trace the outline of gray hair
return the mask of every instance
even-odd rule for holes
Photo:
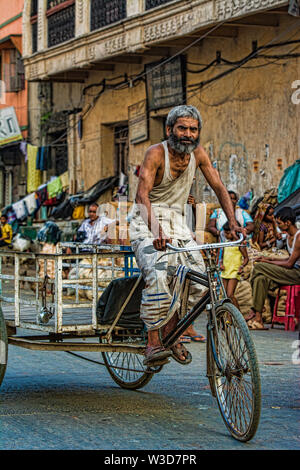
[[[202,127],[202,119],[200,113],[197,108],[191,105],[180,105],[173,108],[172,108],[167,117],[166,124],[167,127],[173,128],[176,122],[179,118],[190,117],[197,120],[199,124],[199,131]]]

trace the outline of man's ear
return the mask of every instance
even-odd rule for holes
[[[171,133],[172,129],[170,126],[166,126],[166,135],[169,137]]]

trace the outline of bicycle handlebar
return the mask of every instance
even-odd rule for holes
[[[185,252],[190,251],[207,250],[221,248],[229,247],[240,246],[244,238],[242,234],[238,240],[231,242],[216,243],[210,244],[197,245],[196,247],[186,248],[179,248],[172,245],[168,243],[165,245],[171,250],[177,252]]]

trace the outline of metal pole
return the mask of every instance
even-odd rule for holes
[[[20,324],[20,291],[19,272],[19,258],[17,254],[16,253],[14,257],[15,261],[15,326],[19,326]]]

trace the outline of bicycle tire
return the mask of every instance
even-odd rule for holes
[[[132,390],[137,390],[147,385],[152,378],[154,374],[151,369],[143,365],[143,360],[139,358],[139,355],[135,353],[113,352],[102,352],[102,356],[106,367],[113,380],[122,388]],[[133,342],[131,338],[127,338],[121,342],[123,343],[128,342]],[[103,338],[99,340],[103,342]],[[136,371],[132,371],[135,369],[136,367]]]
[[[211,330],[217,358],[222,368],[221,372],[217,366],[213,350],[212,339],[208,330],[207,353],[207,372],[212,394],[216,398],[223,421],[233,437],[239,441],[246,442],[253,438],[257,430],[259,424],[261,408],[261,393],[260,376],[255,347],[247,325],[242,315],[236,307],[230,303],[225,303],[216,309],[216,318],[218,330],[218,335],[215,327]]]
[[[6,325],[5,321],[1,307],[0,308],[0,386],[1,386],[3,379],[5,375],[7,365],[8,349],[8,341]]]

